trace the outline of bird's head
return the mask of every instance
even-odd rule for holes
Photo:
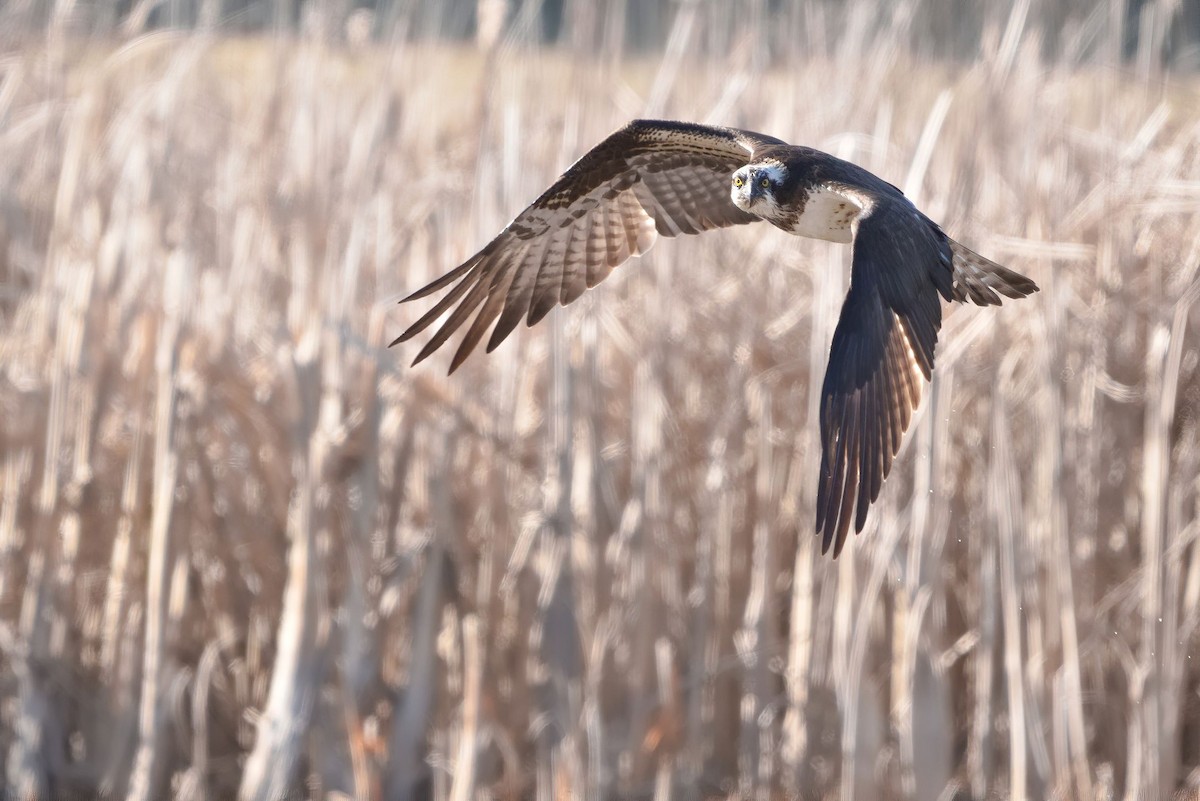
[[[731,199],[738,208],[764,218],[775,217],[779,210],[779,204],[776,194],[780,187],[787,177],[787,169],[784,165],[776,163],[749,164],[737,170],[733,175],[731,181]]]

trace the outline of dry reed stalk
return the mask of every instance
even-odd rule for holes
[[[298,460],[294,468],[297,489],[289,516],[288,578],[277,637],[278,645],[267,704],[258,722],[254,747],[249,756],[238,793],[239,799],[276,799],[293,791],[296,769],[322,677],[328,631],[325,603],[325,561],[319,536],[327,524],[325,485],[341,435],[335,427],[340,416],[335,393],[323,391],[321,371],[335,369],[333,364],[321,365],[321,338],[311,329],[296,349],[294,371],[295,389],[302,411],[295,432],[300,452],[307,450],[307,458]],[[326,354],[338,347],[336,338],[324,348]],[[326,357],[330,363],[337,362],[336,352]]]
[[[210,798],[209,785],[209,774],[212,770],[209,755],[209,705],[214,677],[220,655],[220,648],[216,642],[209,642],[200,658],[195,677],[195,685],[191,701],[190,713],[193,724],[191,764],[181,781],[177,796],[180,801],[206,801]]]
[[[24,533],[18,526],[18,516],[23,489],[29,481],[33,458],[32,449],[24,448],[6,454],[3,469],[3,495],[0,504],[0,598],[7,597],[13,591],[9,588],[16,582],[17,554],[23,545]]]
[[[42,551],[33,554],[28,566],[26,591],[22,602],[18,642],[4,648],[8,655],[17,657],[12,664],[18,689],[14,713],[14,732],[6,763],[6,784],[21,798],[43,798],[49,794],[49,766],[43,756],[52,738],[57,734],[55,717],[41,677],[33,670],[33,665],[44,658],[47,650],[45,614],[46,592],[44,584],[45,561]]]
[[[450,795],[451,801],[469,801],[476,793],[476,757],[479,746],[480,712],[480,700],[483,671],[479,625],[478,621],[472,614],[463,618],[462,629],[464,664],[464,682],[462,708],[462,719],[457,756],[455,761]]]
[[[389,756],[385,797],[404,799],[416,797],[418,784],[424,777],[422,749],[435,696],[435,648],[436,626],[442,613],[445,554],[438,548],[428,554],[421,581],[415,612],[415,622],[409,643],[410,662],[404,698],[393,719],[393,731],[389,739]]]
[[[675,757],[673,752],[676,747],[673,736],[678,725],[677,717],[679,712],[676,695],[677,691],[673,661],[673,652],[669,639],[661,638],[655,643],[655,660],[658,695],[657,699],[660,711],[657,736],[661,738],[652,749],[661,751],[655,776],[654,789],[654,801],[670,801],[674,796]]]
[[[991,538],[978,538],[976,547],[980,553],[978,560],[978,606],[976,618],[979,638],[972,655],[974,679],[972,688],[972,715],[967,749],[967,768],[970,791],[974,797],[986,797],[991,788],[995,756],[993,742],[994,673],[997,649],[997,599],[999,592],[997,584],[996,545]]]
[[[127,795],[128,801],[149,801],[165,791],[168,773],[164,765],[165,727],[164,686],[168,678],[167,654],[165,645],[169,579],[168,564],[172,556],[172,515],[175,504],[174,497],[180,459],[176,447],[176,411],[179,338],[187,310],[185,305],[190,287],[190,267],[184,254],[176,253],[168,260],[163,319],[158,334],[155,361],[156,387],[152,501],[154,512],[151,523],[146,592],[146,656],[144,664],[138,723],[139,745]]]
[[[1062,669],[1053,694],[1056,711],[1064,707],[1066,750],[1066,761],[1062,773],[1070,777],[1074,794],[1081,798],[1094,798],[1095,794],[1089,763],[1087,737],[1085,728],[1079,638],[1079,623],[1076,610],[1073,572],[1075,561],[1071,546],[1064,497],[1066,493],[1062,453],[1058,450],[1050,459],[1052,466],[1046,523],[1054,555],[1052,562],[1063,567],[1052,573],[1051,590],[1054,594],[1053,601],[1058,610],[1057,624],[1062,643]],[[1062,403],[1052,395],[1048,439],[1058,442],[1063,436]],[[1061,331],[1056,316],[1051,315],[1050,335],[1056,342]],[[1052,347],[1047,355],[1047,367],[1056,364],[1056,349]]]
[[[784,791],[797,794],[801,785],[803,766],[809,747],[806,729],[805,707],[808,701],[808,679],[811,668],[812,642],[813,588],[812,572],[815,549],[815,538],[801,536],[793,565],[793,589],[789,613],[788,652],[785,685],[788,706],[782,726],[781,759],[786,769],[782,781]]]
[[[743,693],[741,701],[741,719],[744,739],[739,757],[741,774],[745,777],[742,792],[744,796],[763,800],[769,796],[775,772],[775,742],[776,716],[772,708],[777,692],[771,668],[772,656],[779,652],[774,623],[776,616],[772,600],[775,594],[770,590],[776,567],[776,547],[773,541],[775,509],[772,475],[771,410],[766,393],[759,392],[757,417],[752,434],[756,446],[753,492],[753,523],[750,590],[746,600],[741,627],[734,638],[744,666]]]
[[[1175,685],[1168,657],[1176,653],[1168,635],[1175,627],[1164,624],[1164,614],[1173,619],[1176,604],[1164,592],[1165,554],[1170,546],[1166,525],[1168,509],[1159,488],[1169,484],[1169,433],[1175,411],[1184,322],[1191,306],[1200,294],[1200,282],[1195,282],[1176,305],[1171,326],[1159,325],[1150,334],[1147,358],[1147,398],[1144,442],[1146,451],[1142,485],[1143,502],[1146,512],[1143,519],[1142,540],[1144,551],[1141,579],[1142,624],[1138,670],[1138,684],[1142,690],[1140,722],[1146,753],[1158,756],[1144,765],[1145,772],[1136,786],[1138,792],[1148,796],[1162,795],[1167,785],[1166,775],[1175,773],[1175,761],[1159,740],[1177,736],[1176,712],[1178,700],[1170,690]]]
[[[993,399],[994,409],[992,417],[993,465],[990,492],[992,514],[999,537],[1001,616],[1004,640],[1003,661],[1007,692],[1007,710],[1009,718],[1009,758],[1008,791],[1013,801],[1023,801],[1029,792],[1026,686],[1022,668],[1024,647],[1020,617],[1021,602],[1019,576],[1022,570],[1017,561],[1018,524],[1014,519],[1014,511],[1021,508],[1013,486],[1017,468],[1011,457],[1008,443],[1012,437],[1007,429],[1006,405],[1002,394]],[[1001,375],[1014,369],[1012,356],[1001,365]]]
[[[578,798],[585,793],[577,755],[583,666],[576,611],[574,569],[571,554],[573,534],[572,494],[574,479],[575,378],[560,320],[553,323],[549,356],[552,372],[548,408],[551,430],[548,445],[543,510],[535,559],[539,566],[537,616],[529,642],[535,661],[531,673],[541,697],[538,712],[547,728],[539,744],[542,754],[556,766],[550,775],[554,794]]]

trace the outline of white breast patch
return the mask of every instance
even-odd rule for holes
[[[862,211],[864,207],[854,198],[827,188],[818,187],[811,190],[805,202],[802,213],[792,226],[787,229],[791,234],[841,243],[849,243],[852,238],[851,224]]]

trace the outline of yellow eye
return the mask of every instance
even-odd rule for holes
[[[735,176],[733,180],[734,186],[738,188],[742,187],[744,184],[743,178],[739,176]]]
[[[760,185],[763,189],[770,187],[770,179],[764,176],[760,181]]]

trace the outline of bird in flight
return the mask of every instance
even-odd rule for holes
[[[998,306],[1001,295],[1018,299],[1039,290],[1034,282],[971,251],[948,236],[896,188],[865,169],[825,153],[754,132],[675,121],[634,120],[587,152],[476,255],[402,301],[414,300],[451,287],[437,303],[390,344],[407,341],[453,308],[448,318],[415,357],[414,365],[432,354],[459,328],[467,328],[450,364],[453,373],[494,323],[486,350],[491,353],[524,318],[531,327],[557,305],[571,303],[630,257],[645,253],[659,235],[671,237],[764,220],[792,234],[853,245],[850,286],[834,333],[820,401],[821,457],[816,518],[823,551],[839,555],[852,523],[861,532],[921,397],[922,381],[931,379],[943,300]]]

